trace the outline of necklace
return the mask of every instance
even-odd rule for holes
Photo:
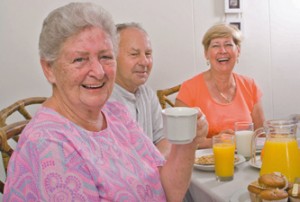
[[[222,93],[221,93],[218,89],[219,93],[223,99],[227,101],[227,103],[230,103],[232,99],[233,98],[228,98]]]
[[[218,87],[216,83],[214,82],[216,88],[220,96],[228,103],[230,103],[232,101],[233,97],[233,94],[231,97],[227,97],[224,95],[225,94],[221,92]],[[230,90],[231,87],[227,88]],[[236,85],[232,86],[235,87],[235,86]],[[234,90],[235,92],[235,89]]]

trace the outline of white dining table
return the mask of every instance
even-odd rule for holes
[[[214,171],[205,171],[194,167],[191,178],[191,181],[189,189],[184,202],[251,202],[247,188],[250,183],[258,179],[260,170],[261,161],[259,161],[260,163],[254,164],[249,161],[244,162],[235,166],[234,178],[232,181],[224,182],[219,182],[216,180]],[[299,148],[300,150],[300,137],[297,138]],[[263,140],[260,140],[259,145],[263,147]],[[258,157],[256,158],[260,159],[259,157],[259,153],[257,153]]]
[[[244,162],[235,166],[234,177],[232,181],[223,182],[219,182],[216,180],[214,171],[208,171],[200,170],[194,167],[192,174],[190,186],[186,197],[185,201],[192,202],[245,202],[250,201],[249,195],[247,189],[248,184],[258,179],[259,175],[259,168],[251,165],[249,161]]]

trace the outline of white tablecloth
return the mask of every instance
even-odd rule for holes
[[[185,202],[241,202],[245,202],[245,198],[238,200],[230,200],[235,199],[238,194],[245,193],[242,195],[248,197],[247,188],[248,184],[255,180],[257,180],[259,176],[259,169],[250,165],[249,161],[247,161],[241,164],[240,164],[235,167],[234,180],[227,182],[216,182],[214,171],[202,171],[194,168],[192,175],[190,187],[185,199]],[[300,148],[300,138],[298,138],[298,145]],[[250,201],[250,197],[247,201]]]
[[[259,177],[259,169],[251,166],[247,160],[246,162],[240,164],[235,167],[234,180],[227,182],[220,182],[216,181],[214,171],[202,171],[194,168],[192,175],[191,182],[187,196],[185,201],[198,202],[227,202],[231,199],[234,194],[242,191],[246,191],[249,183],[255,180]]]

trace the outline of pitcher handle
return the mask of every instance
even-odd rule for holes
[[[255,130],[251,140],[251,162],[254,164],[256,164],[256,146],[257,138],[263,134],[266,135],[265,131],[263,127],[262,127],[260,128],[259,128]]]

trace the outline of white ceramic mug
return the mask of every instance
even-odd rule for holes
[[[162,110],[163,118],[164,129],[163,130],[165,135],[169,141],[173,144],[186,144],[192,142],[196,135],[197,125],[197,117],[198,111],[196,108],[182,107],[171,107],[173,108],[169,108]]]

